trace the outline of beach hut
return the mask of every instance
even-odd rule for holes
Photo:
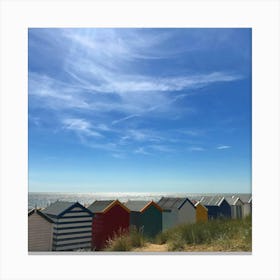
[[[41,211],[46,215],[51,218],[54,222],[53,227],[53,239],[52,250],[57,251],[71,251],[81,249],[91,249],[92,230],[91,232],[92,220],[93,214],[86,208],[78,202],[56,201],[43,210]]]
[[[225,197],[219,196],[205,196],[201,198],[200,203],[202,203],[208,210],[208,219],[225,218],[230,218],[231,216],[231,208],[229,204],[226,200]]]
[[[33,209],[28,212],[28,251],[52,251],[53,231],[53,225],[54,221],[49,217],[37,209]]]
[[[196,200],[191,200],[196,209],[196,222],[204,222],[208,221],[208,210],[203,204]]]
[[[156,236],[160,232],[162,231],[162,210],[159,205],[158,205],[153,201],[132,201],[130,200],[124,204],[130,211],[130,226],[134,227],[138,230],[141,230],[145,236],[152,237]]]
[[[172,197],[162,197],[158,202],[157,204],[163,209],[162,216],[162,229],[165,230],[180,224],[187,223],[195,223],[196,221],[196,209],[195,207],[189,199],[185,197],[184,198]]]
[[[229,204],[231,208],[231,218],[234,219],[241,219],[243,216],[243,212],[242,214],[244,204],[240,198],[233,195],[234,196],[226,196],[225,198]]]
[[[236,194],[235,196],[240,198],[240,199],[243,203],[243,208],[242,210],[243,218],[247,216],[252,214],[252,194]]]
[[[130,210],[127,207],[117,200],[99,200],[92,203],[88,208],[94,214],[94,218],[92,224],[92,250],[101,250],[106,246],[106,242],[116,234],[120,232],[127,232],[129,229]]]

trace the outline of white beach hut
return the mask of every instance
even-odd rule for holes
[[[243,203],[243,217],[245,217],[252,214],[252,194],[236,194],[235,196],[240,198]]]
[[[231,208],[231,218],[234,219],[241,219],[243,216],[243,208],[244,204],[242,200],[239,197],[235,196],[226,196],[225,198],[229,204]]]
[[[162,197],[158,202],[157,204],[163,209],[162,216],[162,231],[180,224],[187,223],[195,223],[196,221],[196,209],[195,207],[189,199],[185,197],[181,198],[175,197]]]

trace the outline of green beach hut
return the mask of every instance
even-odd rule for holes
[[[133,201],[129,200],[129,201],[123,204],[130,210],[130,226],[135,227],[139,230],[143,231],[143,235],[149,237],[153,237],[162,231],[162,208],[158,204],[153,201]]]

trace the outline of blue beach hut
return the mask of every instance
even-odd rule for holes
[[[226,201],[225,197],[219,196],[204,196],[200,199],[200,203],[202,203],[208,210],[208,218],[209,220],[213,219],[222,218],[230,218],[231,216],[231,209],[230,204]]]

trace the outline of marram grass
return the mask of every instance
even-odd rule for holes
[[[116,233],[113,237],[107,241],[106,251],[129,251],[135,248],[143,247],[145,244],[145,240],[142,231],[137,229],[133,227],[131,227],[129,231],[129,232],[120,231]]]
[[[156,237],[155,242],[159,244],[168,244],[168,249],[171,251],[188,251],[188,247],[195,249],[194,247],[207,249],[207,245],[213,251],[252,251],[252,228],[251,217],[247,216],[245,219],[239,220],[224,219],[222,220],[214,220],[202,223],[190,224],[186,224],[178,226],[163,232]]]
[[[238,220],[226,219],[214,220],[193,224],[183,224],[158,234],[155,238],[147,240],[143,235],[141,231],[131,228],[129,233],[125,232],[120,232],[107,242],[107,251],[130,251],[136,248],[140,248],[145,246],[147,242],[151,243],[167,245],[168,251],[205,251],[209,252],[224,251],[246,251],[248,252],[252,250],[252,227],[251,216],[249,216],[244,219]]]

